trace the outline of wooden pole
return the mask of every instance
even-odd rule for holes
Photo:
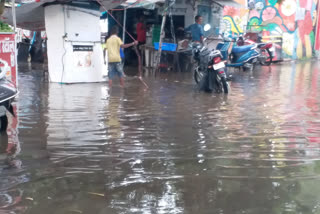
[[[159,68],[161,60],[162,46],[162,42],[164,35],[163,36],[164,32],[163,33],[165,25],[167,13],[168,12],[164,11],[162,19],[161,29],[160,32],[160,36],[159,45],[157,59],[157,71]]]
[[[161,60],[162,46],[162,41],[164,36],[164,29],[166,21],[166,17],[169,9],[175,4],[175,0],[166,0],[164,8],[164,10],[163,14],[161,27],[160,34],[159,46],[157,59],[156,64],[157,62],[157,71],[159,68]]]

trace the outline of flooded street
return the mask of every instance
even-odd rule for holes
[[[230,94],[205,94],[197,90],[191,73],[161,73],[144,77],[149,90],[137,78],[127,77],[125,89],[121,89],[116,81],[110,91],[105,83],[64,85],[46,82],[42,70],[20,66],[19,83],[20,94],[15,106],[17,119],[10,117],[10,126],[5,134],[1,134],[0,175],[0,213],[56,214],[100,214],[104,213],[171,214],[302,214],[320,214],[320,64],[315,62],[302,64],[286,63],[269,67],[258,67],[253,73],[234,71]]]

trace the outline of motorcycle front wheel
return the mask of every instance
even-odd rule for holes
[[[200,71],[199,67],[196,67],[194,70],[194,79],[197,85],[198,84],[199,84],[203,78],[205,74],[204,72]]]

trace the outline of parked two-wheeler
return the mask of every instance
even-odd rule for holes
[[[217,50],[212,50],[208,49],[205,45],[198,42],[190,42],[191,38],[188,33],[184,32],[185,36],[185,39],[180,41],[178,47],[179,45],[180,52],[184,51],[186,59],[188,59],[188,67],[192,69],[194,73],[194,79],[197,84],[202,91],[210,92],[214,91],[219,93],[223,92],[227,94],[229,90],[225,71],[225,63],[222,59],[221,51]],[[211,25],[207,24],[204,27],[204,31],[207,31],[211,29]]]
[[[243,36],[239,36],[236,41],[236,45],[239,46],[244,46],[253,45],[257,44],[258,49],[260,53],[260,56],[258,57],[258,61],[261,65],[268,66],[272,63],[272,59],[273,57],[271,49],[273,45],[271,42],[266,43],[262,43],[260,38],[258,43],[252,40],[244,38]]]
[[[193,55],[196,62],[196,66],[194,70],[194,78],[195,82],[199,85],[200,89],[207,92],[211,92],[214,91],[218,93],[225,92],[223,93],[228,93],[229,89],[226,75],[225,70],[225,63],[223,62],[221,52],[218,50],[210,50],[204,46],[199,44],[194,45],[193,50],[194,54]]]
[[[223,58],[223,60],[227,60],[228,62],[226,66],[229,67],[240,67],[244,70],[248,69],[252,70],[254,65],[258,63],[265,65],[270,65],[272,61],[272,55],[270,49],[272,47],[272,43],[258,43],[260,44],[255,43],[251,45],[247,45],[239,46],[233,44],[236,42],[236,39],[226,38],[223,43],[218,43],[217,50],[221,51]]]
[[[13,116],[14,114],[12,104],[12,102],[17,95],[18,94],[18,90],[17,89],[12,82],[6,79],[5,75],[7,70],[7,66],[6,62],[4,62],[0,61],[0,132],[5,131],[6,131],[8,124],[8,119],[6,113],[8,110]]]

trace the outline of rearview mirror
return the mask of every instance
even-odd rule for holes
[[[206,24],[204,27],[204,31],[206,32],[210,30],[211,29],[211,25],[210,24]]]

